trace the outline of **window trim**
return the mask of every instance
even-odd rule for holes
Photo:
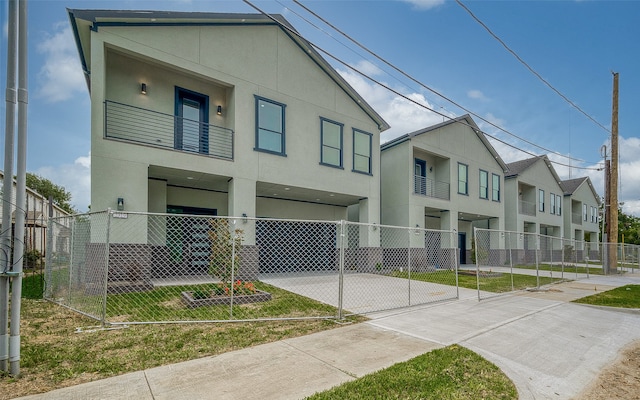
[[[286,104],[260,96],[254,94],[255,102],[255,140],[254,151],[264,152],[267,153],[286,157],[286,114],[285,112]],[[259,140],[260,136],[260,129],[259,122],[260,118],[259,105],[261,101],[275,105],[280,107],[281,109],[282,132],[269,131],[281,134],[281,151],[279,152],[261,148]]]
[[[458,163],[458,181],[457,190],[458,194],[467,195],[468,197],[469,193],[469,166],[466,164],[459,162]],[[465,174],[464,181],[461,181],[460,176],[460,166],[464,166],[465,168]],[[464,183],[465,188],[463,189],[466,191],[462,192],[460,190],[460,186],[461,182],[465,182]]]
[[[586,203],[583,203],[583,220],[586,222],[588,222],[588,211],[587,207],[588,207]]]
[[[562,214],[562,196],[560,195],[556,195],[556,205],[557,215],[561,216]]]
[[[501,200],[501,182],[500,175],[492,173],[492,201],[500,202]],[[496,181],[495,178],[497,178],[497,185],[498,187],[496,191],[495,185]]]
[[[549,209],[550,214],[554,215],[558,215],[556,213],[556,196],[554,193],[550,192],[550,211]]]
[[[488,200],[489,198],[489,172],[481,169],[479,171],[479,198],[481,199]],[[482,180],[483,172],[486,179],[486,181],[484,189],[485,194],[483,198],[483,191]]]
[[[344,169],[343,158],[344,160],[344,131],[343,133],[344,124],[338,122],[324,117],[320,117],[320,165],[328,166],[333,168]],[[325,122],[339,126],[340,134],[339,165],[332,164],[324,161],[324,151],[325,147],[324,140],[324,124]],[[332,148],[334,147],[328,146],[326,146]]]
[[[541,212],[545,212],[545,191],[542,189],[537,189],[539,190],[538,203],[538,211]]]
[[[372,176],[372,163],[373,151],[372,142],[373,134],[361,130],[356,128],[352,128],[352,172],[354,172]],[[355,168],[356,165],[355,160],[356,155],[355,146],[355,142],[356,134],[362,134],[367,135],[369,139],[369,154],[368,171],[362,171]]]

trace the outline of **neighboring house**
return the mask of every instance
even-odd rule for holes
[[[36,250],[43,256],[46,254],[47,244],[47,229],[49,217],[56,218],[69,215],[67,212],[37,192],[27,187],[26,190],[26,204],[24,205],[25,215],[25,243],[24,248],[26,252]],[[12,226],[15,224],[16,200],[16,182],[13,178],[13,187],[11,199]],[[2,189],[4,177],[4,173],[0,170],[0,189]],[[3,208],[0,207],[0,222],[2,219]]]
[[[401,136],[384,144],[381,148],[382,158],[382,224],[458,231],[459,263],[471,262],[468,258],[474,227],[504,230],[505,201],[503,191],[504,174],[507,168],[501,158],[469,115],[465,115],[452,120]]]
[[[564,215],[564,238],[569,240],[584,241],[594,243],[599,243],[599,213],[600,199],[589,177],[582,177],[563,181],[562,180],[561,185],[564,191],[563,202],[565,212]]]
[[[563,213],[567,213],[563,208],[563,197],[564,191],[559,177],[547,156],[538,156],[507,164],[509,171],[505,176],[505,227],[507,231],[534,233],[559,238],[563,238]]]
[[[358,222],[379,223],[380,207],[380,133],[389,126],[358,93],[279,15],[273,15],[276,21],[259,14],[233,14],[148,11],[68,10],[73,32],[91,96],[91,208],[96,211],[108,209],[163,213],[329,220],[347,219],[352,214]],[[260,228],[252,221],[244,221],[244,244],[250,246],[260,240]],[[126,240],[146,244],[148,226],[139,223],[137,238]],[[377,245],[379,238],[360,236],[365,245]]]

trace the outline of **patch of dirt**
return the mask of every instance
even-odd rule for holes
[[[640,400],[640,339],[625,347],[614,362],[603,370],[594,381],[579,394],[575,399],[586,400],[611,400],[615,399],[634,400]]]

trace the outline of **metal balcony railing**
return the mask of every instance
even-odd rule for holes
[[[536,205],[534,202],[530,202],[522,200],[519,200],[519,213],[523,215],[535,216],[536,214]]]
[[[572,213],[572,223],[580,225],[582,225],[582,214],[578,213]]]
[[[112,101],[105,101],[105,137],[157,147],[177,150],[230,160],[234,158],[234,134],[233,130],[201,122],[120,103]]]
[[[414,175],[414,194],[422,195],[423,196],[447,200],[451,199],[450,198],[450,184],[445,182],[436,181],[419,175]]]

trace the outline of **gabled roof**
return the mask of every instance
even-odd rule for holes
[[[527,159],[521,160],[511,163],[507,164],[508,170],[509,170],[505,176],[505,180],[506,179],[517,177],[533,165],[540,161],[545,162],[550,172],[553,176],[556,182],[561,186],[561,180],[551,162],[545,154],[541,156],[537,156]]]
[[[90,56],[90,32],[98,30],[100,26],[215,26],[226,25],[230,26],[267,25],[279,26],[301,49],[306,54],[377,124],[380,132],[389,129],[389,125],[360,95],[314,48],[311,43],[301,37],[293,27],[282,15],[274,14],[267,16],[260,14],[158,11],[142,10],[105,10],[67,9],[80,59],[89,90],[90,90],[90,69],[88,60]]]
[[[570,196],[574,194],[578,189],[586,183],[594,196],[600,205],[600,198],[595,189],[589,177],[581,177],[577,178],[561,181],[561,186],[563,189],[565,196]]]
[[[400,136],[383,144],[381,147],[381,151],[382,151],[408,141],[417,136],[431,132],[452,124],[459,123],[466,125],[471,128],[487,149],[506,173],[507,169],[507,166],[494,148],[469,114],[465,114],[465,115],[434,125]]]

